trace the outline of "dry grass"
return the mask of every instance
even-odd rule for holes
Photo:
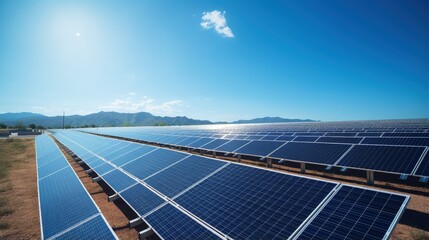
[[[0,239],[36,239],[40,238],[40,227],[38,209],[37,186],[34,139],[30,138],[24,139],[8,139],[0,140]]]
[[[429,240],[429,236],[428,232],[427,232],[420,230],[413,230],[415,231],[411,231],[410,236],[411,234],[411,239],[416,240]]]

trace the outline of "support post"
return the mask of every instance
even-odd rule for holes
[[[109,196],[108,199],[109,202],[113,202],[117,200],[118,198],[119,200],[119,195],[117,194],[116,194]]]
[[[368,169],[367,174],[367,184],[370,185],[374,185],[374,171],[369,171]]]
[[[92,170],[94,169],[89,169],[84,171],[88,174],[89,174],[95,171]]]
[[[237,160],[240,164],[241,160],[241,156],[240,153],[237,157],[238,160]]]
[[[154,231],[150,228],[146,228],[148,229],[145,229],[139,232],[139,238],[140,240],[144,240],[150,236],[154,234]]]
[[[101,177],[96,177],[92,179],[93,182],[97,182],[101,180]]]
[[[269,168],[272,168],[272,158],[267,158],[267,162],[266,166]]]
[[[76,162],[80,165],[81,165],[85,162],[81,161]]]
[[[132,220],[129,222],[129,227],[132,228],[136,227],[136,226],[141,224],[143,223],[143,219],[141,218],[136,218]]]
[[[215,158],[216,158],[216,154],[214,150],[212,153],[212,157]]]
[[[302,162],[300,164],[300,169],[301,173],[305,174],[306,172],[306,164]]]

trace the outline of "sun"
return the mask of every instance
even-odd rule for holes
[[[77,32],[75,33],[76,37],[80,37],[80,32]]]

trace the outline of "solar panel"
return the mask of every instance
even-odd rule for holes
[[[337,184],[288,175],[240,165],[230,164],[183,194],[174,199],[179,204],[200,218],[232,238],[251,239],[284,239],[290,236],[333,189]]]
[[[69,165],[67,161],[65,161],[63,156],[59,157],[61,158],[55,158],[57,159],[44,165],[40,167],[38,167],[38,175],[39,179],[40,179],[49,175],[57,171],[66,167],[69,167]]]
[[[41,221],[42,233],[42,238],[45,239],[53,237],[62,237],[68,232],[74,231],[74,229],[78,228],[89,219],[95,216],[100,216],[100,212],[92,200],[88,193],[67,161],[51,138],[46,135],[41,135],[36,138],[36,160],[38,167],[37,175],[38,181],[39,208]],[[41,167],[37,153],[45,153],[48,151],[50,152],[55,151],[63,156]],[[116,238],[107,223],[103,220],[99,225],[111,233],[106,235],[106,239],[114,239]],[[75,236],[79,238],[83,238],[85,233],[81,232],[76,232]],[[53,166],[61,169],[56,171]],[[56,164],[61,162],[61,166]]]
[[[245,144],[249,143],[251,141],[245,140],[232,140],[220,146],[213,150],[220,152],[232,152],[237,149],[241,147]]]
[[[345,137],[349,136],[349,137],[357,135],[356,134],[356,132],[339,132],[341,133],[333,132],[329,132],[324,135],[325,136],[334,136],[338,137],[342,136]]]
[[[363,138],[355,137],[322,137],[318,139],[317,142],[327,142],[340,143],[344,143],[359,144],[362,139]]]
[[[136,181],[128,176],[124,173],[119,170],[114,170],[102,176],[103,180],[114,190],[117,192],[119,192],[132,185],[136,183]]]
[[[393,146],[359,145],[355,145],[336,165],[364,169],[369,169],[390,172],[409,174],[411,173],[424,150],[424,147],[409,147]]]
[[[275,140],[280,141],[290,141],[294,139],[296,137],[294,136],[280,136]]]
[[[146,217],[145,216],[145,221],[152,227],[161,238],[166,239],[188,239],[192,240],[197,239],[219,239],[219,237],[203,226],[170,204],[166,204],[166,205],[157,210]]]
[[[356,135],[358,136],[362,136],[362,137],[366,136],[364,137],[371,136],[378,137],[382,135],[384,133],[380,132],[361,132]]]
[[[102,175],[106,173],[115,169],[115,167],[114,167],[108,163],[103,163],[105,164],[102,164],[98,166],[93,169],[98,175]]]
[[[141,216],[142,216],[148,213],[165,202],[165,200],[160,197],[147,188],[141,184],[136,184],[136,185],[120,193],[121,197]]]
[[[144,179],[157,172],[182,159],[188,156],[187,154],[180,152],[172,151],[164,149],[158,149],[149,153],[127,164],[122,166],[123,169],[132,174],[136,177],[140,179]]]
[[[133,160],[137,159],[139,157],[143,156],[143,155],[155,150],[157,148],[155,147],[154,147],[146,145],[140,145],[140,147],[124,154],[115,158],[111,159],[109,159],[111,162],[118,166],[121,166],[132,161]]]
[[[295,138],[294,137],[293,141],[311,142],[317,141],[316,140],[320,137],[306,136],[299,136]]]
[[[94,239],[117,239],[111,229],[107,226],[105,221],[101,215],[97,215],[97,216],[68,231],[54,239],[62,239],[66,240],[73,239],[78,239],[82,240],[87,239],[87,240]]]
[[[230,141],[231,140],[221,139],[217,139],[213,141],[202,146],[199,147],[202,149],[211,150],[215,149],[224,144]]]
[[[282,159],[294,160],[322,164],[332,164],[336,162],[352,145],[340,144],[316,143],[289,142],[271,154],[270,157]]]
[[[176,136],[176,137],[165,139],[167,140],[161,141],[155,141],[153,142],[157,142],[165,144],[175,145],[179,145],[179,143],[187,139],[189,137]]]
[[[201,138],[201,139],[194,142],[188,145],[188,147],[198,148],[208,143],[214,141],[212,140],[216,140],[213,138]]]
[[[425,176],[429,176],[429,153],[427,152],[421,162],[419,166],[414,175]]]
[[[234,151],[236,153],[247,155],[260,156],[264,157],[271,153],[272,152],[285,143],[286,142],[274,141],[264,141],[260,140],[262,141],[253,141]]]
[[[98,213],[98,211],[79,181],[71,168],[66,168],[38,181],[39,195],[40,209],[43,233],[43,238],[48,238],[76,224],[93,215]]]
[[[368,144],[389,145],[404,145],[423,146],[429,146],[429,138],[404,137],[400,138],[388,137],[368,137],[364,139],[362,143],[364,144]]]
[[[141,145],[133,143],[130,143],[130,144],[109,154],[105,156],[105,158],[110,160],[125,154],[126,153],[130,152],[140,147]]]
[[[342,185],[338,191],[333,197],[311,221],[300,234],[296,239],[340,239],[387,239],[398,219],[398,212],[402,212],[401,209],[404,209],[409,199],[407,196],[400,195],[360,188]]]
[[[429,132],[421,133],[423,132],[410,132],[398,133],[394,132],[396,133],[384,133],[383,136],[386,137],[429,137]]]
[[[278,136],[276,135],[268,135],[264,137],[260,140],[274,140],[278,138]]]
[[[327,210],[331,200],[341,195],[339,191],[341,185],[335,183],[300,177],[232,163],[181,153],[186,157],[169,163],[165,159],[176,157],[165,157],[174,155],[180,152],[166,149],[160,149],[166,152],[162,154],[147,154],[147,159],[141,161],[135,168],[143,168],[138,170],[139,174],[147,175],[146,171],[153,172],[144,180],[148,187],[138,184],[131,178],[126,175],[113,177],[119,182],[123,182],[125,176],[135,184],[119,193],[130,206],[149,223],[161,238],[177,238],[183,234],[192,236],[193,231],[199,232],[198,228],[202,227],[204,231],[212,232],[202,225],[200,219],[217,229],[219,233],[232,238],[257,239],[284,239],[292,236],[305,237],[304,233],[323,212]],[[310,158],[328,159],[327,155],[340,157],[352,146],[347,144],[311,143],[289,142],[275,152],[293,154]],[[360,231],[356,226],[342,225],[343,219],[328,222],[344,228],[348,226],[351,231],[350,237],[357,236],[354,231]],[[175,205],[171,205],[155,193],[151,189],[172,199]],[[379,226],[392,226],[396,221],[383,218],[385,222]],[[362,199],[353,195],[347,195],[344,201],[353,201]],[[369,211],[362,214],[362,219],[369,218],[374,218],[374,213]],[[282,148],[290,144],[300,154]],[[376,202],[389,204],[390,199],[379,198]],[[400,214],[404,209],[392,209],[393,214]],[[328,155],[318,154],[314,149],[321,151],[328,151]],[[347,213],[339,211],[339,217],[348,217]],[[104,179],[110,185],[115,185],[112,179]],[[357,224],[368,221],[353,218]],[[377,231],[386,233],[392,229],[388,227],[388,231],[381,229]],[[152,216],[152,225],[146,220]],[[333,238],[337,236],[334,229],[332,234]],[[365,236],[374,236],[375,231]],[[204,135],[197,132],[188,134]],[[103,177],[118,171],[114,170]],[[187,213],[198,218],[189,217]],[[301,227],[305,227],[303,231],[299,232]],[[361,196],[368,196],[364,192]],[[383,214],[384,208],[379,215]],[[181,227],[177,227],[179,222]]]
[[[192,185],[193,184],[202,179],[219,168],[227,164],[226,162],[215,160],[198,156],[191,156],[176,164],[164,170],[145,180],[146,184],[147,183],[165,195],[171,198]]]
[[[249,140],[259,140],[264,136],[258,135],[251,135],[249,136],[248,136],[244,139]]]

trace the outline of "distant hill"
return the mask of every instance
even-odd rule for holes
[[[65,117],[65,126],[79,127],[84,126],[97,126],[101,127],[116,126],[133,126],[176,125],[192,125],[211,124],[212,122],[204,120],[196,120],[182,116],[172,117],[167,117],[155,116],[147,112],[131,113],[103,112],[100,112],[82,116],[83,115],[71,115]],[[18,123],[21,123],[27,126],[32,123],[46,127],[56,128],[62,126],[63,116],[56,116],[50,117],[39,114],[21,113],[6,113],[4,114],[0,114],[0,122],[10,126],[14,126]]]
[[[315,120],[305,119],[290,119],[278,117],[265,117],[261,118],[257,118],[249,120],[240,120],[232,122],[234,124],[253,123],[283,123],[290,122],[315,122]]]
[[[71,115],[65,117],[65,126],[77,127],[92,126],[104,127],[113,126],[153,126],[176,125],[195,125],[212,124],[214,123],[207,120],[202,120],[192,119],[184,116],[168,117],[155,116],[147,112],[131,113],[105,112],[100,112],[87,115]],[[34,123],[36,125],[53,128],[62,127],[62,116],[56,116],[50,117],[40,114],[24,112],[25,113],[10,113],[0,114],[0,123],[3,123],[9,126],[14,126],[20,123],[27,126]],[[289,122],[308,122],[314,120],[287,119],[276,117],[267,117],[263,118],[258,118],[250,120],[240,120],[231,123],[266,123]]]
[[[8,113],[0,114],[1,123],[9,120],[14,121],[15,121],[26,118],[32,118],[45,117],[44,115],[35,113],[27,112],[23,112],[19,113]]]

